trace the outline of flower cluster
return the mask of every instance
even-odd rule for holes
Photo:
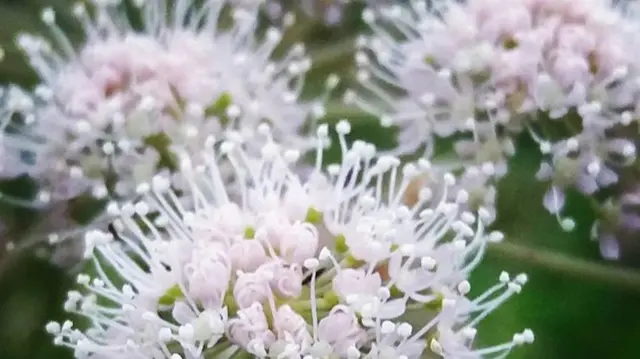
[[[605,0],[518,0],[412,1],[407,5],[391,5],[384,11],[365,10],[363,17],[374,33],[361,39],[356,60],[360,69],[358,77],[363,91],[347,93],[346,100],[379,117],[383,125],[399,127],[401,132],[395,153],[411,153],[424,146],[426,154],[431,156],[436,138],[453,138],[460,165],[493,163],[496,168],[506,168],[506,161],[514,152],[513,137],[523,132],[530,133],[545,157],[537,177],[552,184],[544,200],[545,207],[558,218],[567,230],[573,227],[572,219],[560,217],[566,189],[573,188],[589,196],[617,183],[620,171],[635,163],[636,147],[632,139],[638,113],[640,63],[633,51],[638,46],[637,23],[622,8]]]
[[[636,148],[587,128],[609,130],[634,118],[622,113],[607,127],[604,114],[617,114],[617,108],[595,95],[613,96],[622,75],[621,65],[598,58],[594,78],[582,82],[587,105],[574,105],[575,93],[552,67],[527,77],[520,73],[491,73],[499,51],[490,52],[482,65],[475,64],[475,43],[489,32],[483,22],[506,25],[487,14],[482,1],[429,7],[417,1],[382,9],[373,0],[363,16],[378,36],[361,42],[357,57],[363,86],[379,98],[371,102],[350,91],[346,98],[381,117],[384,123],[404,128],[396,153],[407,153],[424,144],[432,151],[434,137],[472,133],[456,142],[456,151],[471,161],[431,163],[428,157],[406,163],[362,140],[347,141],[351,125],[343,119],[335,127],[335,138],[327,125],[315,122],[325,115],[324,101],[338,84],[338,76],[329,75],[315,100],[303,100],[302,92],[311,63],[303,45],[282,39],[296,20],[292,12],[282,11],[279,1],[215,0],[93,0],[76,4],[71,11],[86,37],[80,47],[75,47],[50,8],[41,13],[49,38],[20,34],[16,40],[41,82],[30,90],[10,85],[0,91],[0,178],[32,177],[41,187],[34,203],[2,194],[0,199],[26,205],[61,204],[86,194],[106,202],[104,213],[117,218],[108,229],[102,220],[72,231],[85,235],[82,251],[91,268],[68,294],[64,309],[87,322],[50,322],[46,327],[57,345],[73,348],[76,358],[202,359],[215,358],[346,359],[505,358],[514,348],[535,340],[529,328],[500,344],[484,347],[476,344],[477,325],[524,286],[527,276],[502,273],[494,286],[471,294],[470,273],[481,263],[488,244],[503,241],[502,232],[487,230],[496,217],[494,180],[506,172],[502,154],[514,153],[510,135],[525,127],[544,145],[537,121],[533,108],[558,115],[578,111],[582,133],[547,144],[550,161],[539,176],[555,179],[568,157],[603,177],[597,188],[611,175],[610,161],[593,164],[604,149],[623,164],[632,160]],[[348,0],[308,1],[295,4],[333,24],[338,22]],[[548,3],[532,21],[536,29],[549,25],[543,20],[564,12]],[[519,29],[512,29],[510,51],[532,48]],[[340,149],[340,161],[327,165],[325,149],[332,143]],[[559,210],[567,183],[554,183],[551,193]],[[589,29],[620,24],[586,14]],[[404,90],[403,98],[391,98],[381,81]],[[262,22],[261,13],[278,12],[278,27]],[[552,106],[542,100],[557,99],[556,89],[568,99]],[[538,55],[540,66],[549,66],[546,46]],[[477,19],[478,33],[459,25]],[[63,239],[58,233],[49,237],[52,243]],[[311,165],[305,163],[305,152],[311,152]],[[516,1],[510,11],[522,11]]]
[[[323,103],[326,96],[310,103],[299,100],[306,74],[311,64],[302,45],[298,43],[276,59],[273,54],[287,28],[270,27],[258,35],[257,6],[234,8],[226,1],[208,1],[198,5],[189,0],[165,1],[134,1],[134,17],[123,1],[92,0],[90,9],[81,2],[73,7],[73,14],[84,30],[85,42],[77,50],[57,23],[53,9],[44,9],[42,19],[49,29],[50,39],[23,34],[18,37],[17,43],[42,81],[32,92],[10,90],[0,114],[0,120],[4,130],[2,140],[3,168],[12,168],[8,175],[29,174],[43,185],[38,201],[65,200],[87,191],[97,198],[114,197],[127,198],[134,192],[138,183],[149,181],[157,172],[176,170],[176,147],[196,151],[201,147],[209,134],[219,135],[232,131],[249,140],[260,123],[272,123],[273,135],[293,148],[306,150],[307,142],[301,131],[324,113]],[[329,89],[336,85],[337,79],[332,77],[326,82]]]
[[[315,166],[305,180],[294,171],[301,154],[273,141],[268,126],[262,125],[258,131],[268,139],[258,154],[247,150],[236,143],[210,140],[199,161],[185,153],[181,154],[179,176],[191,186],[185,202],[170,187],[170,180],[160,174],[137,187],[142,199],[111,210],[120,212],[114,233],[95,231],[86,234],[87,255],[94,263],[96,276],[80,275],[77,280],[85,289],[70,292],[65,308],[89,319],[92,328],[82,332],[70,321],[46,325],[58,345],[73,347],[77,358],[218,358],[241,357],[278,358],[363,358],[378,359],[419,358],[428,352],[445,358],[503,358],[516,346],[533,341],[533,333],[527,329],[502,344],[484,348],[475,348],[476,325],[513,294],[518,293],[528,278],[501,273],[499,283],[472,299],[468,275],[480,261],[488,243],[503,240],[500,232],[485,232],[485,223],[491,215],[481,207],[476,213],[464,210],[468,195],[460,190],[449,200],[456,179],[450,174],[443,175],[440,194],[424,185],[411,205],[405,203],[407,191],[417,178],[431,171],[426,160],[402,165],[397,158],[377,154],[375,147],[359,140],[348,146],[345,137],[351,127],[344,121],[336,126],[342,154],[342,162],[323,166],[323,150],[328,140],[328,127],[320,126],[317,132]],[[226,184],[220,168],[231,165],[236,180],[232,186]]]

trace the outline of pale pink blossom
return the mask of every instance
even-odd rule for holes
[[[269,269],[264,268],[255,272],[245,273],[239,273],[238,277],[233,289],[233,294],[235,301],[240,308],[248,308],[255,303],[265,303],[270,296],[272,295],[269,283],[273,278],[273,272]]]
[[[286,298],[298,298],[301,294],[303,278],[301,266],[300,267],[295,264],[287,267],[280,265],[275,265],[274,271],[274,275],[270,283],[272,290],[279,295]]]
[[[245,272],[252,272],[269,260],[262,244],[255,240],[239,240],[232,244],[228,251],[233,264],[233,268]]]
[[[358,347],[366,340],[367,336],[366,332],[359,324],[354,312],[348,306],[335,306],[328,315],[319,322],[318,331],[318,338],[332,346],[337,354],[343,356],[347,354],[347,350],[352,347]],[[335,329],[340,327],[340,331]]]
[[[280,339],[284,339],[288,337],[294,340],[294,342],[302,348],[308,347],[312,342],[312,338],[307,328],[307,321],[297,313],[288,305],[284,305],[279,307],[274,316],[274,320],[273,325],[276,336]]]
[[[269,329],[269,325],[261,304],[254,303],[248,307],[243,309],[238,312],[237,317],[229,320],[227,326],[227,334],[232,341],[246,348],[254,347],[254,354],[261,355],[269,345],[274,342],[275,338],[273,332]]]

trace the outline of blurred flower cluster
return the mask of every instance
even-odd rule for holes
[[[202,358],[409,359],[428,357],[459,358],[505,358],[517,347],[535,340],[528,328],[499,344],[483,347],[476,342],[478,324],[525,285],[527,275],[501,273],[495,286],[471,293],[470,274],[481,263],[488,246],[504,241],[503,233],[489,229],[496,219],[497,182],[509,173],[509,160],[518,150],[518,139],[527,136],[539,146],[541,162],[536,177],[549,185],[541,202],[567,232],[578,225],[564,211],[567,194],[575,191],[588,197],[600,217],[591,227],[605,258],[620,258],[620,234],[640,230],[636,146],[639,137],[640,61],[633,52],[640,44],[633,6],[622,6],[606,0],[433,0],[381,1],[307,0],[298,2],[259,0],[93,0],[79,2],[69,11],[84,35],[80,43],[60,25],[52,8],[41,11],[48,36],[19,35],[15,41],[38,78],[37,86],[4,85],[0,90],[0,176],[6,180],[29,178],[38,190],[30,197],[4,190],[0,197],[3,203],[27,207],[67,222],[65,214],[46,212],[86,198],[99,209],[88,222],[35,232],[35,242],[57,248],[71,242],[83,254],[73,261],[89,265],[66,300],[65,309],[80,321],[50,322],[46,328],[57,345],[69,347],[77,358],[198,359]],[[315,59],[297,36],[308,23],[339,28],[345,16],[356,13],[365,29],[354,43],[355,76],[326,74],[309,86]],[[394,148],[381,149],[351,134],[351,124],[344,118],[327,125],[330,106],[343,101],[378,120],[389,134],[398,134]],[[337,161],[328,157],[338,149]]]
[[[408,5],[391,5],[382,10],[365,9],[362,17],[372,30],[372,34],[361,37],[356,58],[359,67],[358,78],[362,91],[349,91],[344,99],[379,117],[383,126],[397,126],[401,132],[394,153],[407,154],[423,148],[426,156],[432,155],[438,139],[452,139],[457,157],[446,161],[446,167],[466,171],[469,166],[490,166],[492,170],[483,172],[487,186],[508,172],[508,160],[516,151],[515,140],[524,132],[538,144],[543,157],[536,177],[550,186],[542,201],[549,212],[556,215],[564,230],[572,230],[576,224],[572,218],[562,216],[567,190],[577,191],[589,197],[601,213],[604,200],[620,198],[622,177],[637,178],[636,143],[638,136],[638,98],[640,94],[640,63],[632,50],[638,47],[638,28],[633,4],[618,5],[606,0],[535,0],[503,1],[493,0],[435,1],[409,1]],[[623,210],[619,207],[608,207],[615,218]]]

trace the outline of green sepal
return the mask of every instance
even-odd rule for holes
[[[255,239],[255,236],[256,232],[254,227],[249,226],[245,228],[244,233],[244,238],[248,240]]]
[[[170,306],[174,304],[178,299],[180,299],[184,298],[184,294],[179,286],[179,285],[176,284],[168,289],[163,296],[160,297],[158,301],[159,304],[165,306]]]
[[[346,238],[343,234],[339,234],[335,239],[335,248],[337,253],[342,254],[348,252],[349,248],[347,244],[346,243]]]
[[[227,109],[232,103],[232,96],[227,92],[222,93],[215,102],[205,110],[205,115],[210,116],[224,116]]]
[[[305,221],[312,224],[317,224],[322,222],[323,217],[323,213],[319,211],[312,207],[310,207],[307,212],[306,214]]]

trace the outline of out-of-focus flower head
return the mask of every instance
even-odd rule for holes
[[[257,7],[237,9],[224,0],[206,1],[199,5],[187,0],[167,1],[133,1],[133,16],[122,1],[92,0],[90,8],[81,2],[73,7],[73,13],[84,30],[85,40],[77,49],[57,24],[54,10],[44,9],[41,17],[51,33],[48,39],[24,34],[18,37],[18,43],[42,81],[33,91],[9,91],[1,112],[4,131],[2,139],[3,168],[10,168],[8,175],[29,174],[43,184],[38,201],[64,200],[88,191],[96,198],[130,196],[140,182],[147,181],[161,170],[176,170],[176,148],[199,151],[208,135],[227,133],[249,140],[260,123],[271,123],[273,135],[292,147],[303,151],[309,148],[303,129],[324,113],[322,96],[317,101],[305,102],[300,99],[306,71],[311,67],[302,44],[297,44],[276,59],[273,54],[286,28],[271,27],[258,32]],[[328,88],[336,85],[336,79],[332,76],[327,82]]]
[[[391,5],[384,11],[365,10],[363,17],[374,33],[359,40],[360,50],[355,58],[361,70],[357,76],[363,91],[348,93],[345,99],[380,117],[383,125],[400,127],[397,153],[411,153],[423,146],[429,157],[438,138],[453,138],[460,165],[492,163],[500,170],[514,150],[513,137],[522,132],[529,132],[546,157],[538,177],[553,183],[543,203],[568,228],[572,227],[570,219],[560,217],[566,188],[575,188],[587,195],[616,183],[618,170],[634,162],[636,151],[628,130],[637,124],[640,64],[632,49],[638,46],[637,26],[629,11],[606,0],[507,0],[436,1],[410,1],[408,5]]]
[[[168,179],[160,174],[137,188],[143,199],[116,208],[121,217],[114,223],[115,233],[94,231],[87,234],[87,256],[95,265],[97,277],[82,275],[77,279],[84,289],[70,292],[65,308],[90,319],[91,327],[84,331],[69,321],[46,325],[57,344],[73,348],[77,358],[179,358],[228,357],[238,352],[261,358],[419,358],[429,351],[446,358],[504,357],[516,346],[533,341],[533,332],[526,330],[505,343],[480,349],[473,344],[477,324],[511,296],[520,291],[527,278],[523,274],[511,279],[507,273],[500,274],[500,282],[475,298],[467,298],[470,288],[467,275],[481,262],[487,243],[502,240],[501,233],[484,231],[487,212],[481,209],[476,214],[463,210],[464,195],[456,203],[448,200],[455,179],[447,174],[442,195],[433,198],[426,187],[411,206],[403,203],[406,191],[414,180],[431,170],[423,161],[402,166],[395,157],[378,156],[373,145],[358,141],[349,146],[345,138],[351,127],[345,121],[336,125],[343,160],[324,169],[323,149],[328,139],[328,126],[318,128],[316,166],[305,181],[294,170],[301,153],[274,142],[266,124],[258,129],[268,139],[259,154],[227,141],[219,147],[207,146],[203,163],[184,153],[180,156],[180,176],[191,186],[189,207],[178,201]],[[237,181],[232,190],[224,185],[220,166],[230,163]],[[410,325],[403,316],[421,319]]]

